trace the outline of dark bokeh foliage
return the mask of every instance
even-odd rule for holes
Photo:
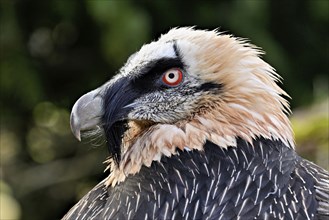
[[[107,175],[103,173],[105,167],[102,163],[106,158],[107,152],[102,139],[89,140],[78,143],[70,133],[69,122],[69,112],[75,101],[83,94],[101,85],[111,78],[130,55],[144,44],[158,37],[174,26],[193,26],[204,29],[215,29],[241,37],[250,39],[251,43],[263,48],[266,53],[263,58],[275,67],[284,80],[282,86],[292,97],[291,104],[293,108],[309,105],[322,98],[327,97],[328,87],[328,21],[329,1],[323,0],[279,1],[275,0],[224,1],[152,1],[148,0],[140,1],[55,0],[43,1],[19,0],[1,0],[0,9],[0,19],[1,111],[1,193],[8,197],[2,197],[1,213],[7,207],[7,216],[23,219],[58,219],[90,188]]]

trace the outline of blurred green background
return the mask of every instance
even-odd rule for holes
[[[99,86],[112,77],[129,56],[144,44],[158,37],[172,27],[181,26],[196,26],[200,28],[213,29],[219,27],[221,31],[250,39],[252,43],[263,48],[266,52],[264,59],[277,69],[278,73],[284,78],[283,87],[292,97],[291,103],[293,111],[292,120],[296,135],[297,149],[302,155],[328,169],[328,100],[329,0],[317,0],[279,1],[275,0],[225,1],[168,1],[162,0],[156,1],[146,0],[142,1],[52,0],[45,1],[11,0],[1,0],[0,10],[1,82],[1,178],[0,182],[1,192],[1,219],[59,219],[70,207],[108,173],[103,173],[105,166],[102,162],[107,158],[107,151],[103,139],[84,140],[81,144],[74,139],[69,127],[69,116],[72,105],[83,94]]]

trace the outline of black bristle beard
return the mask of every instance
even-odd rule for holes
[[[106,136],[110,158],[112,158],[116,164],[118,166],[121,159],[121,151],[122,139],[125,132],[128,128],[128,124],[127,120],[121,120],[116,122],[111,126],[111,128],[107,130],[106,135]]]

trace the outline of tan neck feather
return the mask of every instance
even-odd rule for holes
[[[242,103],[228,103],[223,101],[211,107],[211,111],[194,117],[192,120],[180,122],[176,124],[156,124],[146,129],[136,122],[130,122],[130,128],[125,135],[123,145],[122,159],[118,167],[115,165],[112,160],[108,160],[111,173],[106,182],[107,185],[113,186],[125,180],[126,176],[138,173],[143,165],[149,167],[153,161],[160,161],[161,157],[165,156],[169,157],[176,154],[177,148],[183,150],[187,148],[191,150],[195,149],[202,151],[204,143],[208,140],[216,144],[220,147],[226,148],[229,146],[237,147],[236,139],[239,137],[253,144],[253,139],[257,137],[262,137],[275,140],[278,139],[282,141],[288,146],[294,147],[293,136],[289,121],[286,115],[274,108],[274,109],[266,114],[260,114],[244,107]]]

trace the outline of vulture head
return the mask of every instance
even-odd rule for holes
[[[75,136],[80,140],[80,133],[86,130],[103,129],[106,138],[110,156],[108,161],[111,173],[107,180],[107,184],[113,186],[123,181],[127,175],[138,173],[142,166],[150,166],[153,161],[158,161],[163,157],[169,157],[176,154],[178,149],[183,150],[195,150],[202,151],[206,141],[210,141],[222,148],[233,147],[238,147],[236,141],[239,137],[252,144],[254,139],[261,137],[276,140],[280,140],[293,149],[294,143],[291,127],[287,115],[289,111],[289,104],[283,97],[288,95],[275,83],[280,79],[274,69],[259,57],[263,53],[245,40],[213,31],[196,30],[192,28],[176,28],[163,35],[156,41],[143,46],[139,51],[132,55],[121,69],[117,75],[100,87],[82,96],[74,105],[71,115],[71,127]]]

